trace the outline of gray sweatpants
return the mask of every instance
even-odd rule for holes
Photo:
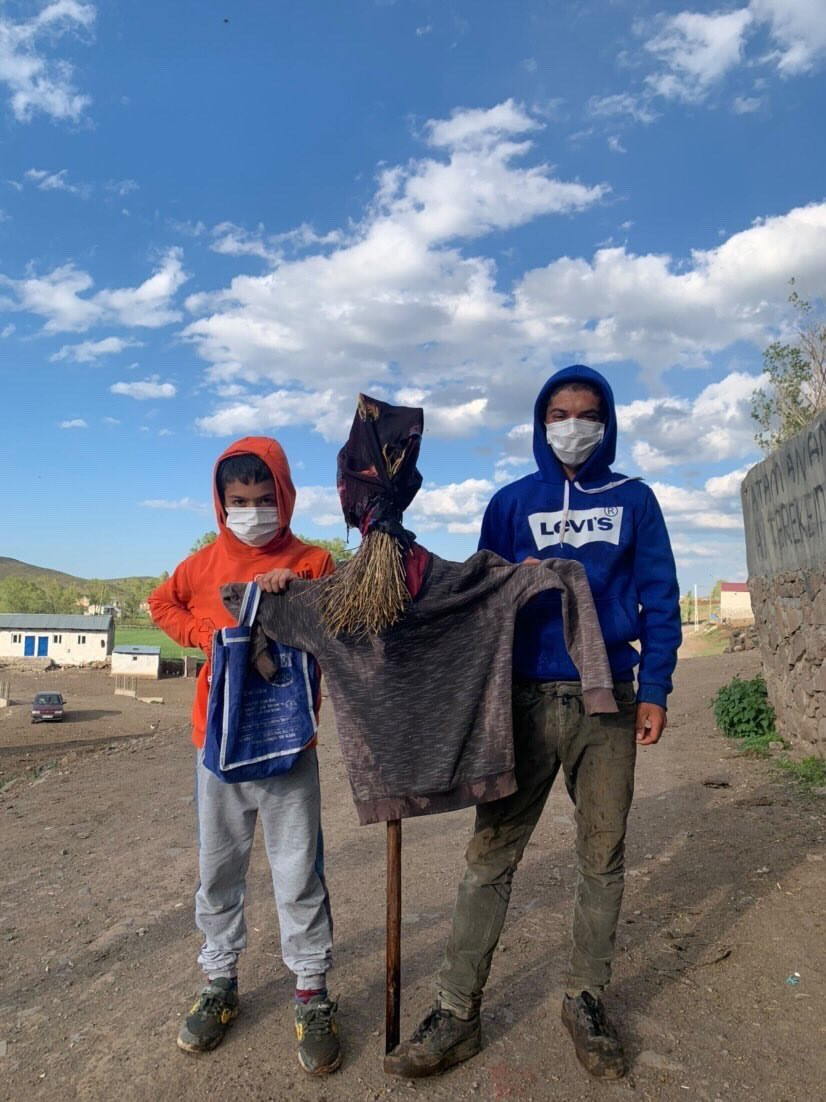
[[[320,790],[316,750],[306,750],[289,772],[263,780],[234,783],[221,783],[198,759],[196,769],[198,811],[200,884],[196,896],[196,924],[205,937],[198,961],[209,978],[236,976],[238,956],[247,944],[244,905],[246,881],[257,818],[261,823],[265,847],[270,865],[280,929],[283,961],[298,978],[298,987],[306,978],[322,976],[332,964],[332,919],[323,871],[323,847],[320,820]]]

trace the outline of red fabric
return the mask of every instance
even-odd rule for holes
[[[412,598],[416,598],[420,590],[431,559],[431,553],[415,542],[405,557],[405,581]]]
[[[275,482],[277,505],[282,526],[269,544],[259,548],[247,546],[225,527],[226,515],[213,472],[213,489],[219,534],[217,540],[184,560],[168,580],[155,589],[148,599],[151,616],[156,625],[182,646],[200,647],[208,659],[198,677],[192,712],[193,742],[200,748],[204,742],[212,637],[215,630],[236,623],[221,602],[219,587],[225,583],[253,581],[255,575],[277,568],[289,568],[303,578],[317,578],[332,573],[336,569],[328,551],[304,543],[293,535],[289,526],[295,502],[295,492],[285,454],[276,440],[264,437],[246,437],[229,446],[217,462],[231,455],[250,453],[257,455],[269,468]]]

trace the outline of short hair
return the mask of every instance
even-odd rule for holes
[[[583,380],[572,379],[571,381],[562,381],[553,387],[548,396],[546,405],[546,409],[550,404],[558,393],[564,390],[568,390],[580,392],[584,391],[590,393],[599,400],[599,409],[600,415],[604,420],[607,419],[607,412],[605,400],[601,390],[596,384]]]
[[[218,467],[216,477],[222,500],[228,482],[239,481],[245,484],[258,483],[270,480],[274,481],[272,472],[263,460],[253,453],[243,453],[236,455],[230,456],[221,461]]]

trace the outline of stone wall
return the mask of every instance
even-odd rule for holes
[[[742,488],[750,592],[769,695],[783,738],[826,757],[826,414],[822,415],[806,430],[749,471]]]

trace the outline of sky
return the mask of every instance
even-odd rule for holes
[[[586,363],[605,374],[616,393],[620,431],[616,470],[647,479],[664,508],[683,590],[747,577],[738,486],[759,455],[750,410],[767,343],[794,336],[789,280],[803,297],[818,301],[826,286],[826,82],[826,5],[820,0],[742,0],[684,3],[661,0],[346,0],[174,0],[0,1],[0,379],[2,390],[0,554],[87,577],[153,574],[174,568],[200,534],[212,527],[211,474],[215,457],[239,435],[274,434],[286,449],[299,493],[293,530],[320,539],[346,535],[334,488],[336,453],[350,429],[357,393],[424,407],[423,488],[405,518],[426,545],[445,557],[464,558],[475,549],[484,506],[498,487],[533,470],[529,426],[536,394],[550,373],[571,363]]]

